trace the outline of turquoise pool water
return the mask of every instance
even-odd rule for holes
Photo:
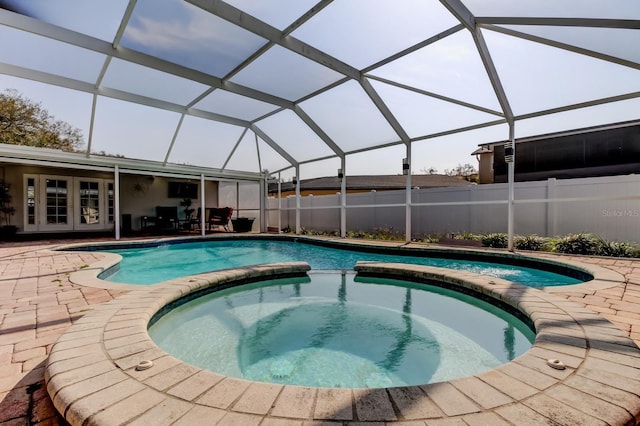
[[[417,264],[458,269],[501,278],[535,287],[573,284],[583,282],[572,277],[542,270],[517,266],[477,261],[396,255],[337,249],[297,241],[267,240],[225,240],[161,245],[156,247],[115,250],[108,251],[120,254],[123,258],[118,270],[103,278],[109,281],[144,285],[156,283],[177,277],[230,268],[257,264],[292,261],[306,261],[315,270],[352,270],[357,261],[379,261]]]
[[[531,347],[535,334],[520,320],[492,305],[469,296],[435,286],[388,279],[356,277],[353,273],[311,272],[308,277],[274,280],[227,289],[203,296],[172,309],[149,328],[150,337],[165,351],[191,364],[228,376],[257,381],[317,387],[372,388],[414,385],[444,381],[476,374],[494,368],[519,356]]]

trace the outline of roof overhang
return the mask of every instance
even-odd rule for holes
[[[81,153],[67,152],[45,148],[0,144],[0,162],[43,166],[48,167],[58,167],[108,172],[114,172],[117,165],[119,173],[132,174],[151,174],[157,176],[191,179],[203,177],[208,180],[247,180],[258,181],[264,178],[260,173],[229,171],[189,165],[176,164],[145,160],[140,160],[110,156],[86,155]]]

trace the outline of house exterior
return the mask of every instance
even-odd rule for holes
[[[9,185],[15,214],[11,215],[9,225],[17,226],[18,234],[60,234],[86,232],[114,233],[117,211],[120,211],[120,228],[123,232],[140,230],[151,223],[148,219],[156,217],[156,206],[177,208],[179,220],[185,219],[183,201],[187,197],[192,201],[191,209],[199,207],[202,199],[201,185],[204,180],[204,198],[206,207],[217,207],[220,203],[227,204],[227,199],[221,200],[220,191],[221,186],[229,193],[236,190],[237,179],[243,178],[259,188],[260,174],[251,173],[243,177],[241,172],[226,173],[222,171],[173,164],[168,166],[163,163],[114,157],[96,156],[39,148],[2,145],[0,151],[0,180]],[[236,193],[227,198],[237,199]]]
[[[346,193],[354,193],[376,191],[405,190],[406,186],[406,176],[402,175],[355,175],[346,177]],[[321,178],[305,179],[300,181],[300,196],[308,196],[331,195],[341,192],[341,179],[337,177],[319,177]],[[466,186],[471,183],[459,176],[452,176],[434,174],[430,175],[411,175],[411,183],[413,188],[431,188],[455,186]],[[282,197],[295,195],[295,185],[291,182],[281,183],[281,193]],[[278,196],[278,183],[269,183],[269,196]]]
[[[619,175],[640,173],[640,119],[603,126],[592,127],[563,132],[516,139],[515,158],[515,181],[533,181],[551,178],[561,179]],[[477,156],[479,163],[479,184],[507,182],[507,165],[505,161],[504,148],[505,140],[481,145],[471,154]]]

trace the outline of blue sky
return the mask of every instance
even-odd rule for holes
[[[486,28],[481,31],[515,116],[552,108],[640,91],[640,29],[625,29],[504,25],[497,31]],[[218,77],[228,76],[230,82],[295,102],[325,85],[341,80],[343,75],[277,45],[231,76],[227,74],[268,41],[187,3],[175,0],[139,0],[121,41],[121,46]],[[501,108],[471,34],[464,29],[396,60],[368,71],[369,83],[412,139],[499,119]],[[296,38],[360,70],[456,25],[458,21],[437,1],[336,0],[291,34]],[[209,94],[207,85],[115,58],[111,62],[100,86],[181,105],[193,104],[199,110],[251,121],[279,107],[219,89]],[[174,135],[181,114],[99,95],[91,150],[162,161]],[[396,142],[401,139],[357,82],[352,79],[316,97],[300,101],[299,106],[342,150],[349,151]],[[169,161],[221,167],[239,142],[226,167],[242,170],[277,169],[288,166],[286,161],[249,130],[241,140],[242,127],[187,116],[179,132]],[[94,84],[106,59],[105,55],[1,26],[0,38],[15,40],[0,51],[0,62],[48,72]],[[127,4],[124,0],[105,2],[77,0],[4,1],[47,22],[112,42]],[[592,17],[640,19],[640,2],[624,0],[509,1],[503,0],[465,0],[467,7],[479,16]],[[471,153],[478,144],[507,139],[509,130],[505,124],[423,140],[412,143],[413,172],[433,167],[442,172],[464,163],[477,164]],[[640,102],[637,98],[516,122],[516,137],[526,136],[640,118]],[[0,90],[14,88],[41,104],[58,119],[67,121],[89,135],[92,95],[0,74]],[[283,110],[255,123],[300,162],[333,153],[291,110]],[[288,0],[269,1],[229,0],[233,4],[281,31],[314,5],[316,1]],[[403,144],[347,157],[347,174],[399,174],[406,152]],[[618,58],[613,63],[506,34],[513,30]],[[301,178],[335,174],[341,161],[334,159],[301,166]],[[402,85],[416,87],[420,92],[408,91]]]

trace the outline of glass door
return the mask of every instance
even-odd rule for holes
[[[88,228],[102,228],[101,224],[102,220],[101,216],[100,199],[101,195],[100,186],[100,181],[91,179],[78,178],[76,187],[77,191],[76,213],[77,229]]]
[[[115,204],[114,181],[109,179],[82,177],[44,175],[28,175],[24,174],[24,198],[25,202],[23,220],[25,231],[97,230],[112,229],[114,224]]]
[[[106,229],[113,225],[114,213],[114,200],[113,181],[96,178],[77,178],[74,179],[75,193],[75,198],[74,202],[75,210],[75,229]]]
[[[73,181],[71,177],[55,176],[40,176],[40,199],[45,207],[41,209],[40,222],[38,225],[38,230],[62,230],[73,229],[72,195]]]

